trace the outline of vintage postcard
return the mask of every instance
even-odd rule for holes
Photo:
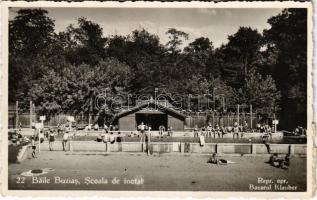
[[[69,196],[90,195],[111,196],[228,197],[307,198],[313,196],[314,176],[313,140],[312,39],[312,4],[308,2],[269,2],[93,2],[2,2],[2,59],[1,118],[2,122],[1,157],[2,168],[1,180],[2,194],[17,196]]]

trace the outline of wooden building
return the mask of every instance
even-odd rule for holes
[[[137,126],[143,122],[145,124],[151,126],[152,130],[158,130],[160,125],[164,125],[167,131],[167,127],[172,127],[172,131],[184,131],[185,120],[186,116],[180,113],[174,109],[169,106],[163,105],[158,103],[154,101],[149,101],[138,105],[132,108],[122,112],[118,113],[115,117],[115,121],[118,125],[120,131],[133,131],[137,129]]]

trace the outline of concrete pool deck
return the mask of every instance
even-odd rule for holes
[[[225,156],[221,157],[235,162],[235,164],[225,165],[215,165],[207,163],[209,156],[205,155],[194,156],[191,154],[176,155],[166,154],[155,154],[148,157],[142,153],[134,154],[109,154],[85,152],[42,151],[38,157],[34,159],[28,159],[20,164],[9,164],[9,189],[16,190],[22,189],[25,190],[31,189],[48,190],[132,190],[182,191],[254,191],[250,185],[258,186],[271,185],[271,188],[266,188],[265,191],[306,191],[306,158],[298,157],[291,157],[291,165],[288,170],[273,167],[266,163],[270,156],[250,157],[241,156],[237,157]],[[42,169],[45,168],[51,168],[55,170],[39,177],[50,179],[51,183],[38,183],[30,177],[25,177],[25,183],[17,183],[18,177],[21,177],[21,173],[33,169]],[[267,184],[259,183],[259,178],[270,179],[274,182]],[[73,183],[61,184],[60,181],[75,180],[77,179],[80,184]],[[113,184],[111,181],[115,178],[121,181],[119,184]],[[132,184],[133,180],[139,181],[138,183]],[[280,184],[280,180],[285,180],[284,184]]]

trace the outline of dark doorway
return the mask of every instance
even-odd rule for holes
[[[146,125],[151,125],[153,131],[154,130],[158,130],[160,125],[164,125],[166,129],[167,127],[167,114],[150,114],[136,113],[136,123],[138,126],[142,122]]]

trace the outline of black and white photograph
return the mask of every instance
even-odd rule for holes
[[[290,6],[280,2],[279,6],[244,6],[239,7],[221,6],[186,6],[182,7],[164,6],[111,6],[92,7],[64,6],[8,6],[7,28],[8,37],[8,75],[7,136],[3,137],[7,150],[7,191],[124,191],[231,192],[274,192],[277,196],[286,192],[294,193],[305,193],[309,192],[312,165],[308,163],[312,119],[311,62],[311,12],[310,3],[300,3]]]

